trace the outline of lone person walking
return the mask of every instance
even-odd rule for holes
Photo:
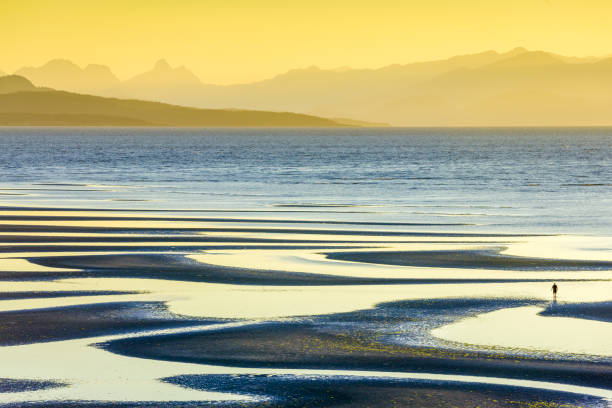
[[[553,301],[556,302],[557,298],[558,285],[557,287],[556,283],[553,283],[552,288],[553,297]]]

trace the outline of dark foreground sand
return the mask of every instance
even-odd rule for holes
[[[169,313],[162,302],[123,302],[51,308],[46,309],[4,312],[0,313],[0,346],[3,346],[72,339],[135,331],[217,323],[218,321],[199,319],[186,319]]]
[[[612,302],[593,302],[589,303],[557,303],[553,304],[540,314],[544,316],[561,316],[579,318],[608,322],[612,322]],[[612,346],[612,338],[611,340],[611,348]]]
[[[606,406],[596,398],[578,396],[569,394],[513,387],[482,385],[478,386],[444,382],[409,380],[354,378],[271,376],[186,376],[171,378],[166,381],[193,388],[239,393],[267,397],[271,401],[255,404],[244,404],[244,406],[279,407],[403,407],[477,407],[486,408],[513,407],[520,408],[549,407]]]
[[[321,333],[315,325],[302,325],[280,324],[207,333],[121,340],[103,345],[107,350],[121,354],[137,357],[228,366],[364,370],[418,372],[499,377],[547,381],[606,388],[612,383],[612,367],[608,364],[515,358],[489,355],[485,353],[454,352],[431,348],[394,346],[351,335]]]
[[[0,228],[0,232],[23,233],[42,232],[65,233],[159,233],[172,234],[178,231],[191,233],[195,232],[200,233],[213,232],[218,233],[222,232],[267,233],[316,235],[322,234],[340,236],[362,236],[367,237],[371,236],[412,237],[432,237],[437,238],[441,237],[472,238],[500,238],[532,236],[523,234],[501,234],[450,232],[388,231],[364,230],[320,229],[274,228],[255,228],[189,227],[170,228],[166,227],[132,227],[110,226],[82,226],[60,225],[20,225],[2,224]],[[101,221],[108,221],[105,219],[97,219]],[[78,221],[77,217],[72,221]]]
[[[606,361],[583,361],[561,356],[545,356],[507,353],[500,350],[483,350],[466,348],[432,338],[429,333],[431,328],[490,310],[527,304],[529,301],[473,299],[440,299],[427,301],[408,301],[383,304],[375,309],[313,318],[295,319],[291,322],[278,322],[264,323],[217,331],[119,340],[106,343],[101,346],[110,351],[131,356],[164,360],[247,367],[305,368],[419,372],[498,377],[537,380],[606,388],[612,383],[612,366]]]
[[[4,378],[0,378],[0,393],[9,393],[20,392],[35,391],[59,387],[65,386],[65,384],[51,381],[29,380],[17,380]]]
[[[345,285],[431,284],[530,282],[549,281],[544,279],[502,279],[493,277],[484,279],[456,279],[450,278],[438,279],[408,278],[365,278],[334,275],[289,272],[277,270],[267,270],[251,268],[226,267],[198,262],[178,254],[121,254],[117,255],[94,255],[39,257],[28,257],[30,262],[47,267],[77,269],[81,271],[67,272],[0,272],[0,280],[25,280],[58,279],[72,277],[88,277],[147,278],[170,280],[248,285],[301,286]],[[105,250],[117,250],[117,247],[110,247]],[[187,251],[182,246],[180,251]],[[265,247],[269,250],[275,248]]]
[[[135,294],[140,292],[128,291],[124,292],[114,291],[65,291],[43,292],[23,291],[21,292],[0,292],[0,300],[34,299],[53,298],[73,297],[90,296],[120,295]]]
[[[328,259],[381,264],[410,266],[480,269],[524,270],[526,271],[543,270],[567,271],[588,269],[595,270],[612,270],[612,262],[606,261],[572,260],[536,258],[512,256],[500,254],[503,247],[498,250],[458,250],[436,251],[400,251],[351,252],[332,253],[327,255]]]
[[[94,408],[125,407],[152,408],[162,407],[185,408],[201,407],[250,408],[311,408],[330,407],[345,408],[390,407],[501,408],[606,408],[606,403],[597,398],[558,392],[512,387],[460,384],[455,383],[405,380],[354,378],[271,376],[230,376],[210,375],[204,376],[192,375],[168,378],[163,381],[190,388],[235,393],[259,397],[260,401],[250,402],[233,402],[217,403],[195,402],[171,403],[101,403],[80,401],[76,402],[30,403],[27,407],[68,408],[79,406]],[[20,406],[11,404],[6,406],[13,407]]]

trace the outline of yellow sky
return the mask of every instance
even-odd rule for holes
[[[24,65],[39,65],[53,58],[68,58],[79,64],[100,63],[109,65],[122,80],[147,69],[159,58],[165,58],[173,65],[186,65],[206,83],[234,83],[266,78],[293,68],[315,65],[325,68],[344,66],[358,67],[377,67],[394,63],[406,63],[492,49],[503,51],[518,46],[580,56],[612,54],[612,2],[607,0],[376,0],[105,0],[0,0],[0,70],[10,72]]]

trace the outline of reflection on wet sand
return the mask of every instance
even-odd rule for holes
[[[541,315],[543,308],[530,306],[500,310],[488,313],[434,330],[431,334],[446,340],[512,348],[523,348],[545,350],[561,353],[592,354],[604,356],[612,356],[612,348],[610,344],[612,337],[612,325],[606,323],[576,318],[558,317],[552,319]]]
[[[601,239],[573,236],[538,236],[469,232],[469,224],[413,224],[260,218],[245,213],[224,219],[207,214],[180,216],[150,213],[35,211],[25,209],[4,210],[0,218],[0,362],[0,402],[16,404],[27,402],[60,406],[65,401],[95,401],[103,403],[171,401],[218,401],[227,406],[267,406],[330,405],[323,389],[331,386],[349,406],[375,405],[390,394],[400,402],[431,406],[438,400],[457,405],[516,406],[605,406],[612,399],[611,330],[608,316],[612,290],[612,249]],[[558,304],[549,306],[552,280],[560,285]]]

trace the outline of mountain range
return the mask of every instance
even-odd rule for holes
[[[25,77],[36,84],[62,90],[95,94],[119,85],[120,81],[111,71],[109,67],[103,65],[91,64],[82,69],[71,61],[62,59],[52,60],[40,67],[25,67],[18,70],[13,74]]]
[[[522,126],[612,125],[612,57],[570,57],[552,53],[516,48],[507,52],[488,51],[440,60],[399,65],[391,65],[376,69],[353,69],[347,68],[328,70],[314,67],[292,70],[269,79],[251,83],[226,86],[206,84],[185,67],[172,68],[165,60],[158,61],[151,70],[121,82],[107,66],[93,65],[81,68],[66,60],[55,60],[37,68],[24,68],[15,72],[42,86],[109,97],[134,98],[209,109],[225,109],[230,108],[296,112],[332,118],[347,117],[402,126]]]

